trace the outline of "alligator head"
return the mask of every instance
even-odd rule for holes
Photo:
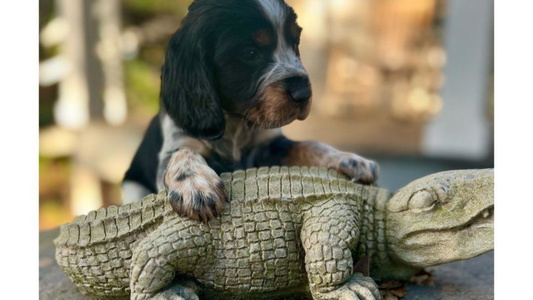
[[[395,262],[407,267],[421,268],[459,260],[468,259],[485,253],[494,249],[494,220],[493,216],[494,206],[494,179],[493,168],[483,170],[466,170],[438,173],[416,180],[398,191],[387,204],[386,234],[389,247],[389,254]]]

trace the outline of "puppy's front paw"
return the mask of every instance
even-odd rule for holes
[[[376,182],[378,178],[379,173],[379,169],[378,165],[374,161],[366,159],[360,156],[350,153],[339,152],[336,156],[334,160],[333,158],[333,163],[330,167],[343,174],[349,177],[352,181],[365,184],[370,184]]]
[[[178,215],[206,223],[217,216],[222,210],[227,200],[224,185],[220,178],[206,163],[202,157],[188,149],[184,148],[174,153],[168,166],[165,176],[165,185],[169,192],[168,195],[170,199],[172,206]]]

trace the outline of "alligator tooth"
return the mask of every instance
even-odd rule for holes
[[[487,209],[483,211],[482,214],[483,218],[487,218],[490,214],[489,209]]]

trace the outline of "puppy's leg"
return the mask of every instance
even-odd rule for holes
[[[322,143],[310,141],[304,142],[297,142],[289,149],[288,154],[285,160],[285,164],[291,166],[311,165],[315,166],[326,167],[333,169],[351,178],[353,181],[368,184],[377,181],[379,170],[378,165],[373,161],[352,153],[343,152]]]
[[[356,182],[368,184],[375,182],[377,180],[379,171],[378,165],[374,162],[352,153],[343,152],[322,143],[312,141],[300,142],[294,142],[281,135],[257,147],[252,153],[252,157],[253,165],[257,167],[262,166],[280,165],[293,166],[311,166],[326,167],[337,171],[347,176]]]
[[[189,217],[188,218],[206,223],[217,216],[223,208],[227,200],[223,183],[220,178],[207,164],[201,155],[195,153],[191,150],[187,148],[182,148],[172,154],[167,165],[163,180],[164,188],[168,189],[170,199],[173,209],[181,216]]]

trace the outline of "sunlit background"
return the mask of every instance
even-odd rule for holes
[[[436,170],[493,166],[493,2],[484,0],[288,0],[298,13],[300,25],[304,28],[301,46],[302,61],[312,77],[314,107],[307,121],[293,123],[285,128],[284,133],[295,140],[314,139],[376,159],[381,166],[382,174],[378,184],[394,190],[411,179]],[[48,229],[69,221],[76,215],[101,207],[121,203],[120,183],[150,119],[158,111],[159,79],[167,42],[178,27],[191,1],[165,0],[39,0],[40,60],[39,93],[40,125],[40,229]]]

